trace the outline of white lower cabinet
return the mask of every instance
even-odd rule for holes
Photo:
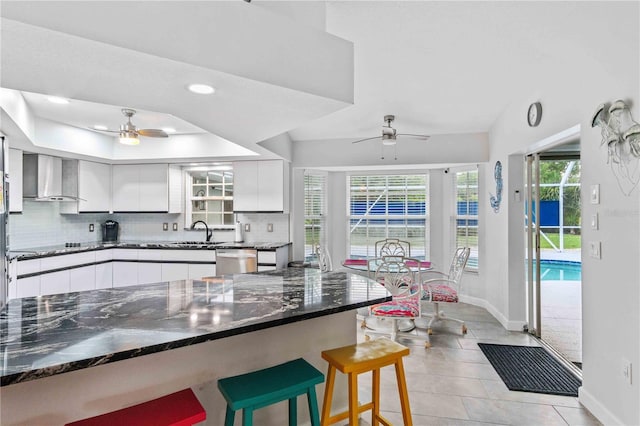
[[[138,262],[123,262],[113,261],[112,264],[113,269],[112,273],[113,287],[120,287],[134,285],[138,284]]]
[[[25,260],[12,260],[10,264],[10,274],[12,278],[8,288],[8,299],[38,296],[80,291],[191,279],[195,280],[216,275],[215,250],[176,250],[128,249],[116,248]],[[258,251],[258,271],[266,271],[286,267],[289,256],[289,247],[285,246],[274,251],[270,250]],[[41,274],[17,279],[19,275]],[[53,272],[48,271],[66,267],[70,269]]]
[[[86,266],[69,270],[69,291],[73,292],[80,291],[91,290],[96,288],[96,268],[95,264],[90,266]]]
[[[258,250],[258,272],[267,271],[280,270],[288,267],[289,259],[289,246],[284,246],[276,249],[275,251],[271,250]]]
[[[188,278],[189,270],[189,265],[185,263],[162,263],[162,276],[161,281],[167,281],[182,280]]]
[[[216,265],[212,264],[189,264],[188,277],[190,279],[200,279],[204,277],[210,277],[215,276]]]
[[[111,262],[104,263],[95,265],[95,289],[113,288],[113,266]]]
[[[65,293],[69,292],[70,278],[70,270],[64,270],[55,272],[47,273],[40,275],[40,295],[47,295]]]
[[[158,263],[148,263],[138,262],[138,284],[145,284],[162,282],[162,264]]]
[[[17,298],[40,296],[40,276],[34,276],[32,277],[22,278],[17,280],[15,293]]]

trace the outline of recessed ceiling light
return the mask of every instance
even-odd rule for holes
[[[95,130],[104,131],[108,130],[107,126],[98,124],[96,125],[93,126],[93,127]]]
[[[169,127],[165,127],[160,130],[162,130],[166,133],[171,134],[176,132],[176,129],[174,128]]]
[[[188,90],[194,93],[201,94],[211,94],[215,92],[215,89],[211,86],[204,84],[191,84],[188,86]]]
[[[47,98],[49,102],[56,104],[69,104],[69,100],[61,97],[53,96],[51,96]]]

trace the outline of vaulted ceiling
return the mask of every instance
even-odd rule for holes
[[[35,116],[84,129],[100,122],[114,129],[124,121],[119,108],[130,107],[142,111],[135,117],[138,127],[175,127],[181,134],[217,136],[219,142],[233,144],[263,156],[273,155],[264,140],[285,137],[286,141],[348,141],[378,135],[386,114],[396,114],[395,127],[402,133],[445,135],[486,132],[514,98],[535,98],[540,80],[568,78],[583,66],[616,62],[594,30],[605,21],[598,2],[526,2],[338,1],[248,2],[238,1],[103,2],[99,1],[3,2],[1,87],[26,92],[25,99]],[[218,89],[213,96],[194,95],[184,89],[190,82],[207,82]],[[43,97],[29,93],[63,96],[74,101],[62,109],[42,101]]]

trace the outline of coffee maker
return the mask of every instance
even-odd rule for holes
[[[108,220],[102,225],[103,237],[102,242],[117,242],[119,234],[119,223],[112,220]]]

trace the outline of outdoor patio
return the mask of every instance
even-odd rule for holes
[[[542,274],[541,289],[541,295],[542,307],[541,311],[542,319],[541,338],[559,352],[570,361],[576,363],[582,363],[582,323],[581,290],[582,282],[574,280],[545,280]],[[544,260],[560,260],[576,262],[581,262],[580,250],[566,250],[562,252],[557,252],[553,250],[543,250],[540,257]]]

